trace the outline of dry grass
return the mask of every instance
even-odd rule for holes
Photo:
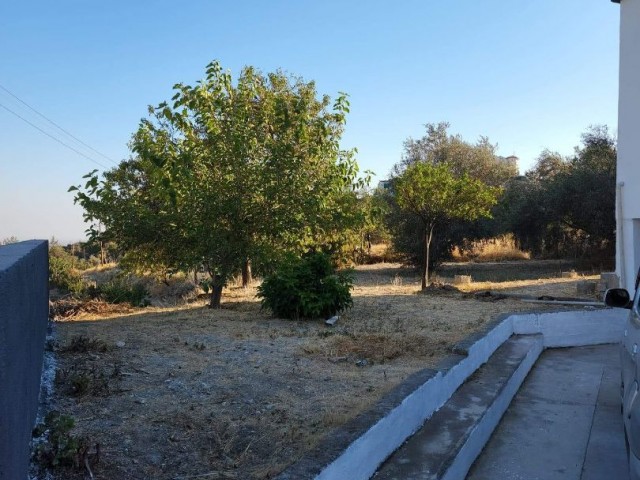
[[[108,394],[89,391],[77,397],[58,392],[55,399],[58,408],[78,419],[77,432],[101,443],[101,462],[94,472],[96,479],[170,479],[216,472],[217,478],[266,479],[272,477],[314,445],[332,429],[353,418],[413,372],[437,364],[453,345],[501,313],[532,309],[531,305],[508,299],[497,302],[480,302],[461,292],[421,292],[415,272],[393,263],[358,267],[355,273],[354,308],[342,315],[335,327],[328,327],[321,321],[288,321],[272,318],[261,309],[253,288],[233,287],[225,290],[223,310],[207,310],[202,303],[164,308],[137,309],[133,314],[106,317],[94,314],[57,325],[59,344],[68,346],[78,335],[109,347],[104,351],[59,350],[59,367],[62,371],[109,372],[118,366],[120,375]],[[549,289],[575,287],[575,279],[534,280],[492,286],[524,292],[547,285]],[[81,479],[83,475],[66,472],[58,478]]]
[[[404,335],[398,335],[391,333],[364,333],[359,335],[352,333],[345,333],[332,336],[325,342],[317,344],[313,347],[305,347],[304,352],[309,353],[319,353],[330,359],[348,360],[352,356],[356,361],[361,360],[371,361],[377,363],[384,363],[402,356],[419,357],[428,356],[432,351],[428,336],[419,334],[408,337]]]
[[[464,262],[472,261],[479,262],[498,262],[507,261],[526,260],[530,259],[530,253],[521,250],[516,246],[514,237],[510,234],[487,240],[472,243],[471,248],[463,250],[455,246],[452,252],[453,261]]]
[[[103,265],[99,265],[88,268],[82,271],[81,273],[85,274],[90,274],[100,272],[107,270],[111,270],[115,268],[117,268],[117,263],[107,263]]]
[[[576,275],[576,276],[572,278],[541,279],[533,280],[521,280],[502,282],[474,282],[457,286],[460,290],[465,292],[492,291],[499,291],[505,293],[515,293],[539,297],[539,296],[573,298],[577,296],[576,289],[576,281],[581,280],[599,281],[600,275]]]

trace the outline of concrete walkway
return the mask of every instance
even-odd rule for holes
[[[549,349],[543,353],[511,404],[487,445],[467,476],[467,480],[557,480],[590,480],[609,479],[628,480],[626,457],[619,396],[620,374],[619,346],[615,345]]]

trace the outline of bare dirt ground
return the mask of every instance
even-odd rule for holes
[[[170,309],[138,309],[132,314],[101,318],[94,315],[56,323],[58,373],[52,406],[76,419],[75,433],[100,444],[100,462],[92,468],[95,479],[270,479],[312,447],[325,434],[360,413],[415,370],[434,365],[450,351],[450,347],[501,313],[555,308],[523,303],[513,299],[484,302],[467,293],[437,290],[422,294],[415,273],[396,264],[362,266],[355,271],[354,305],[332,328],[319,321],[288,321],[273,318],[261,310],[253,289],[232,288],[225,291],[225,309],[215,311],[198,304]],[[498,290],[527,294],[575,297],[576,279],[537,279],[512,282],[469,284],[464,290]],[[80,335],[90,339],[88,352],[64,348]],[[83,478],[84,472],[67,470],[58,474],[58,478]]]

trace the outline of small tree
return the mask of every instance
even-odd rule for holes
[[[426,163],[434,165],[447,164],[452,175],[457,178],[464,175],[490,186],[505,188],[518,174],[517,164],[497,155],[497,145],[491,143],[486,136],[474,141],[469,141],[456,134],[449,133],[449,124],[445,122],[426,124],[424,135],[416,139],[410,138],[405,141],[402,158],[392,169],[392,177],[401,177],[408,167],[416,163]],[[490,218],[482,217],[472,221],[456,218],[440,224],[433,236],[430,251],[430,264],[433,268],[436,262],[446,259],[454,245],[462,248],[474,240],[493,237],[504,232],[498,230],[500,223]],[[385,222],[393,235],[393,248],[404,257],[407,262],[422,268],[424,261],[423,229],[421,220],[416,216],[399,207],[394,195],[386,194],[388,207],[385,211]]]
[[[425,252],[421,275],[423,290],[427,287],[429,279],[429,252],[434,230],[438,224],[457,219],[466,220],[473,220],[483,217],[491,217],[491,207],[496,204],[500,189],[496,187],[491,187],[478,180],[470,178],[467,174],[456,177],[447,163],[435,164],[418,162],[407,167],[403,174],[394,180],[394,193],[399,207],[403,210],[416,216],[422,225],[423,244]]]
[[[408,138],[404,143],[404,151],[401,161],[394,166],[394,173],[400,174],[410,165],[419,162],[424,162],[434,164],[446,163],[453,174],[457,176],[464,174],[492,186],[503,186],[510,179],[518,175],[518,169],[516,164],[507,162],[496,154],[497,144],[492,144],[487,137],[482,136],[474,143],[464,140],[460,135],[448,133],[450,125],[446,122],[441,122],[437,124],[431,123],[425,124],[425,135],[418,139]]]

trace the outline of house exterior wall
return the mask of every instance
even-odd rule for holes
[[[630,290],[634,289],[635,277],[640,265],[640,205],[640,54],[638,49],[640,45],[640,0],[620,0],[620,65],[619,88],[618,139],[617,189],[617,241],[616,272],[620,278],[621,286]]]

